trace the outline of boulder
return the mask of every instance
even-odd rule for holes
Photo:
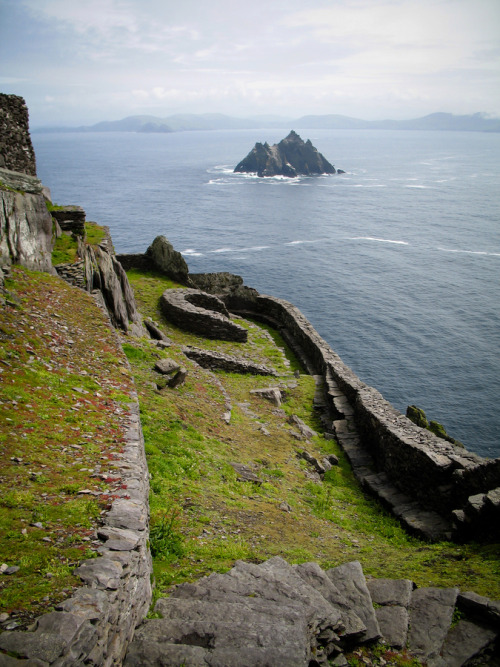
[[[164,359],[160,359],[155,363],[154,370],[164,375],[167,375],[174,372],[180,370],[180,364],[174,360],[169,358]]]
[[[179,251],[175,251],[171,243],[167,240],[165,236],[157,236],[147,250],[146,255],[156,269],[182,284],[189,284],[189,280],[188,276],[189,270],[187,264]]]
[[[258,142],[246,157],[235,167],[234,172],[247,173],[257,173],[258,177],[275,176],[295,177],[299,175],[328,174],[335,174],[336,170],[312,144],[310,140],[304,142],[298,134],[292,130],[288,136],[277,144],[270,146],[267,142],[263,144]]]

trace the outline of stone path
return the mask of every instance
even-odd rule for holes
[[[171,597],[158,600],[155,609],[162,618],[146,620],[139,626],[124,662],[125,667],[183,665],[187,667],[287,667],[331,665],[348,665],[345,652],[379,641],[398,649],[403,647],[429,667],[462,666],[473,660],[476,665],[498,664],[500,621],[500,604],[472,593],[459,594],[458,589],[416,588],[410,580],[366,579],[359,562],[351,562],[324,572],[315,562],[292,566],[278,556],[258,565],[240,561],[226,574],[213,574],[194,584],[181,584],[173,590]],[[455,610],[459,610],[462,618],[454,624]]]
[[[328,395],[333,402],[336,418],[326,428],[333,431],[338,442],[348,458],[355,476],[365,489],[380,500],[402,524],[408,531],[420,537],[431,541],[450,540],[452,536],[452,524],[436,512],[423,508],[421,504],[413,498],[398,489],[384,472],[377,472],[377,466],[368,449],[364,444],[355,423],[354,411],[347,398],[328,372],[325,379]],[[320,398],[315,398],[315,402],[320,402]]]

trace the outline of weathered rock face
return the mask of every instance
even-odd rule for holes
[[[163,236],[157,236],[154,240],[150,247],[146,250],[146,255],[151,261],[153,266],[173,279],[184,284],[188,284],[188,266],[180,252],[175,251],[171,243]]]
[[[0,168],[0,180],[11,189],[0,189],[0,265],[7,265],[17,263],[33,270],[47,271],[53,273],[51,258],[51,253],[53,245],[53,226],[51,217],[47,210],[44,197],[41,193],[42,187],[38,179]],[[23,191],[13,191],[19,189]]]
[[[247,173],[257,173],[259,177],[282,175],[288,177],[295,177],[299,175],[328,174],[335,174],[336,170],[312,144],[310,140],[304,142],[298,134],[292,130],[288,136],[277,144],[271,145],[257,142],[251,152],[235,167],[234,172]]]
[[[28,109],[23,98],[15,95],[7,95],[0,92],[0,167],[30,175],[36,176],[36,165],[35,156],[29,133]]]
[[[91,269],[87,287],[89,292],[93,289],[100,289],[102,293],[111,320],[114,326],[125,331],[130,330],[135,335],[145,335],[142,325],[142,319],[137,310],[134,295],[126,274],[121,264],[116,260],[115,256],[98,246],[86,246],[85,265]]]
[[[415,588],[410,580],[366,580],[360,562],[347,563],[326,571],[313,562],[292,567],[278,556],[258,565],[238,561],[227,574],[213,574],[193,584],[182,584],[173,589],[169,598],[158,599],[155,609],[162,618],[144,621],[138,629],[124,661],[126,667],[177,665],[261,667],[266,664],[293,667],[316,665],[347,665],[346,651],[369,644],[379,637],[386,646],[406,647],[411,656],[417,656],[435,667],[496,664],[495,643],[498,637],[498,618],[489,612],[498,604],[485,598],[478,599],[474,612],[456,626],[452,624],[453,610],[470,611],[457,596],[457,589]],[[239,478],[258,483],[247,466],[231,463]]]

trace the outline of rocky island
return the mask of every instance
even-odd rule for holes
[[[292,130],[287,137],[283,139],[277,144],[270,146],[267,142],[263,144],[258,141],[250,152],[234,169],[234,173],[256,173],[260,177],[269,177],[276,176],[295,177],[302,175],[337,174],[335,167],[314,147],[309,139],[305,143],[296,132]]]

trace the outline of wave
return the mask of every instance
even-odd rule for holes
[[[196,256],[203,256],[203,253],[198,252],[194,249],[189,248],[181,252],[182,255],[195,257]]]
[[[409,246],[410,244],[405,241],[386,239],[375,237],[361,236],[359,237],[348,237],[348,240],[363,240],[372,241],[402,245]]]
[[[271,246],[257,246],[242,248],[236,248],[224,247],[209,251],[207,252],[214,253],[236,253],[254,251],[259,251],[267,249]]]
[[[425,185],[419,184],[406,184],[405,186],[406,188],[423,189],[431,189],[430,187]]]
[[[320,242],[320,238],[316,240],[297,240],[285,243],[284,245],[288,246],[304,244],[309,244],[316,243]]]
[[[459,249],[454,249],[448,248],[438,247],[438,250],[444,252],[464,254],[477,255],[487,256],[500,257],[500,253],[491,252],[485,251],[479,251]]]

